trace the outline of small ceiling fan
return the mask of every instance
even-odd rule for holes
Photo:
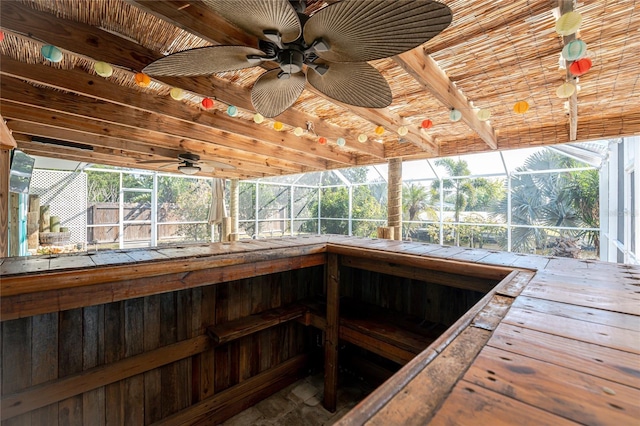
[[[201,160],[198,155],[191,153],[182,153],[178,155],[176,160],[156,160],[138,161],[138,164],[164,164],[158,167],[159,169],[174,168],[178,171],[184,174],[191,175],[195,174],[201,171],[206,172],[212,172],[216,169],[235,169],[234,166],[215,161]]]
[[[421,45],[444,30],[452,22],[452,13],[448,6],[432,0],[345,0],[328,5],[310,16],[305,15],[306,4],[305,0],[202,0],[205,4],[222,17],[246,32],[259,38],[259,48],[223,45],[199,48],[178,52],[152,62],[142,71],[153,76],[198,76],[243,69],[274,62],[278,64],[278,68],[266,71],[254,83],[251,93],[252,103],[257,112],[266,117],[275,117],[293,105],[304,89],[306,82],[328,97],[350,105],[371,108],[384,108],[392,102],[391,90],[386,80],[368,61],[394,56]]]

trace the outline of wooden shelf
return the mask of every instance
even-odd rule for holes
[[[367,350],[399,364],[404,365],[425,349],[441,334],[446,330],[446,326],[417,321],[417,318],[395,312],[375,306],[358,303],[348,299],[341,300],[339,338],[342,340]],[[309,305],[309,310],[304,323],[325,330],[326,322],[321,305]]]
[[[307,312],[308,308],[300,304],[293,304],[286,307],[268,310],[256,315],[252,315],[237,320],[214,326],[207,327],[207,333],[215,345],[221,345],[248,335],[300,318]]]

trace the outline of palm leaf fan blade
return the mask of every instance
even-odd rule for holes
[[[356,63],[327,63],[328,69],[323,75],[308,69],[307,76],[308,81],[315,89],[331,98],[350,105],[368,108],[384,108],[392,103],[392,93],[386,80],[374,67],[365,62]]]
[[[252,103],[257,112],[266,117],[274,117],[280,114],[294,104],[301,94],[305,86],[305,79],[304,74],[300,73],[290,74],[283,74],[279,69],[275,69],[262,74],[255,83],[251,92],[251,97]]]
[[[255,66],[256,64],[247,59],[248,55],[264,56],[266,54],[260,50],[244,46],[211,46],[178,52],[159,59],[146,66],[143,71],[148,74],[154,76],[191,76],[208,75],[216,73],[237,70]]]
[[[288,0],[270,0],[266,1],[250,0],[202,0],[207,6],[219,15],[245,32],[261,39],[265,39],[264,30],[276,31],[281,35],[283,43],[290,43],[298,39],[301,33],[301,25],[295,9],[291,6]]]
[[[318,40],[322,40],[328,44],[329,50],[316,52],[320,58],[333,62],[364,62],[393,56],[412,49],[424,43],[445,29],[452,21],[451,11],[446,5],[430,0],[406,0],[388,1],[350,0],[332,4],[313,15],[306,24],[303,31],[305,42],[309,45]]]

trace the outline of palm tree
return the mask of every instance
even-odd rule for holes
[[[419,184],[411,183],[403,186],[402,200],[403,204],[404,220],[411,222],[417,219],[421,213],[426,213],[429,218],[435,220],[438,218],[436,210],[430,206],[430,202],[432,194],[428,188]],[[417,225],[412,223],[408,223],[406,229],[406,235],[414,238],[415,229]]]
[[[571,194],[573,205],[581,221],[581,226],[588,228],[600,228],[599,215],[600,208],[599,201],[599,172],[596,170],[586,170],[573,174],[569,190]],[[578,235],[584,238],[587,242],[595,247],[596,253],[599,257],[599,252],[600,236],[599,231],[583,231]]]
[[[460,212],[464,210],[468,204],[473,204],[475,201],[475,189],[471,181],[467,179],[443,179],[443,190],[451,195],[445,196],[445,200],[454,204],[454,223],[460,223]],[[435,165],[445,167],[449,176],[467,176],[471,174],[467,162],[463,160],[456,161],[451,158],[445,158],[435,161]],[[459,246],[459,232],[455,231],[455,244]],[[433,187],[434,191],[439,192],[439,182],[434,182]]]
[[[408,213],[408,217],[406,219],[409,221],[414,221],[419,214],[425,212],[432,219],[437,218],[437,213],[430,205],[429,201],[431,197],[428,188],[418,184],[411,183],[403,187],[403,193],[402,197],[403,201],[403,210]]]
[[[593,203],[593,194],[598,192],[597,171],[595,175],[595,190],[593,189],[594,177],[581,185],[577,183],[583,172],[566,172],[562,173],[522,174],[512,177],[511,188],[512,223],[518,225],[539,225],[553,227],[570,227],[593,226],[593,216],[597,217],[598,206]],[[526,159],[523,167],[517,168],[517,172],[536,171],[575,167],[577,162],[567,157],[547,150],[535,153]],[[512,230],[512,250],[522,252],[531,252],[545,247],[550,236],[549,232],[538,228],[517,227]],[[559,229],[557,233],[557,240],[560,246],[567,247],[566,253],[557,250],[556,254],[571,257],[577,255],[571,247],[574,237],[578,237],[579,233]],[[505,213],[507,200],[503,200],[497,207],[496,212]],[[588,200],[585,194],[591,192],[591,196]],[[591,218],[586,213],[591,212]]]
[[[444,179],[443,186],[445,193],[450,192],[450,195],[444,199],[453,201],[454,207],[454,214],[455,222],[459,222],[460,214],[467,206],[475,201],[475,189],[471,181],[463,179]],[[445,167],[449,176],[467,176],[471,174],[466,161],[462,160],[455,161],[451,158],[445,158],[435,161],[435,165]],[[435,181],[433,185],[439,185]],[[437,190],[440,188],[433,187]]]

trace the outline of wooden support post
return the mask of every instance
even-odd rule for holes
[[[19,199],[19,193],[9,193],[9,256],[19,256],[20,252],[19,227],[20,216]]]
[[[40,206],[40,222],[39,229],[40,227],[40,232],[51,232],[50,225],[50,206],[48,205],[43,205],[45,206]]]
[[[377,230],[377,236],[378,238],[389,239],[393,240],[395,235],[395,227],[378,227]]]
[[[402,241],[402,158],[393,158],[389,159],[388,178],[388,226],[394,228],[394,235],[389,238]]]
[[[232,236],[230,241],[237,241],[238,228],[239,224],[239,179],[231,179],[230,192],[230,205],[231,227],[230,231],[232,235],[236,233],[236,239]]]
[[[9,198],[9,183],[10,161],[10,157],[11,151],[6,149],[0,149],[0,258],[9,256],[8,241],[8,236]]]
[[[228,217],[224,217],[222,220],[221,233],[221,237],[220,241],[225,242],[230,241],[231,228],[232,218]]]
[[[27,215],[27,227],[28,249],[37,249],[39,244],[39,211],[35,212],[30,211]]]
[[[335,412],[337,401],[338,369],[339,312],[339,304],[340,294],[339,283],[340,279],[339,274],[339,262],[338,255],[329,253],[327,258],[326,277],[326,290],[327,298],[326,319],[325,342],[324,346],[325,350],[324,367],[324,399],[323,404],[326,409],[331,412]]]

